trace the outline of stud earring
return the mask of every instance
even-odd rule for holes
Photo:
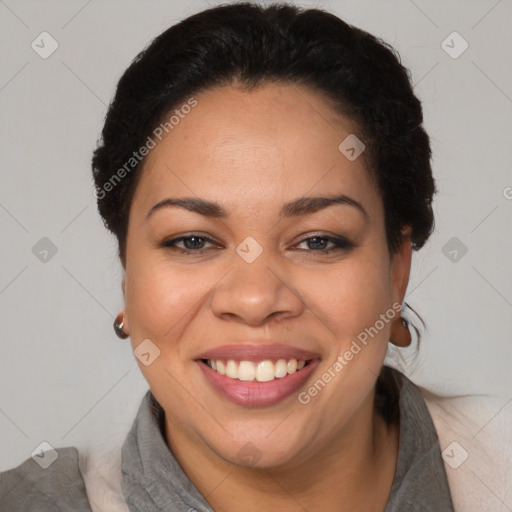
[[[398,317],[393,323],[391,329],[390,338],[390,342],[397,346],[401,347],[405,347],[410,345],[412,340],[411,334],[408,327],[408,321],[402,317]]]
[[[128,338],[129,334],[126,333],[123,328],[124,326],[124,315],[121,311],[117,316],[113,324],[113,327],[116,334],[120,339],[124,339]]]

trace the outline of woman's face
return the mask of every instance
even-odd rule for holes
[[[165,410],[167,434],[185,436],[210,455],[239,465],[276,467],[308,459],[371,417],[374,384],[386,353],[391,323],[402,300],[409,276],[410,246],[390,258],[387,249],[382,201],[365,167],[364,154],[354,159],[350,138],[340,150],[339,146],[355,129],[349,121],[334,113],[318,94],[299,86],[269,84],[251,93],[224,87],[195,96],[197,103],[149,153],[130,210],[124,283],[126,310],[125,320],[141,369],[155,397]],[[329,202],[335,196],[345,196],[347,201]],[[161,202],[170,199],[183,201],[181,205]],[[206,359],[220,360],[211,368]]]

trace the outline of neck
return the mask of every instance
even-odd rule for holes
[[[282,512],[304,510],[383,511],[388,500],[394,477],[398,448],[398,426],[388,426],[380,415],[374,410],[372,392],[344,428],[333,432],[330,438],[324,440],[322,447],[309,454],[300,456],[283,466],[268,468],[248,468],[232,464],[218,456],[187,432],[166,423],[167,440],[170,448],[186,474],[209,503],[214,510],[225,512],[259,512],[266,509]]]

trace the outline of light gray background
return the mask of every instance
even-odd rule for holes
[[[106,110],[120,76],[135,55],[154,37],[176,21],[217,2],[195,1],[24,1],[0,0],[1,65],[0,70],[0,138],[2,142],[0,196],[1,263],[0,268],[0,471],[21,463],[44,440],[55,446],[74,445],[81,448],[110,437],[123,436],[130,426],[146,386],[128,343],[115,338],[111,321],[122,307],[121,276],[114,240],[102,226],[93,195],[90,161]],[[433,169],[440,191],[435,200],[436,230],[427,246],[413,256],[413,266],[406,300],[421,313],[428,324],[416,369],[405,361],[405,368],[415,382],[445,394],[486,393],[502,396],[505,405],[512,396],[512,277],[511,266],[512,232],[512,144],[511,0],[471,1],[334,1],[296,3],[303,6],[324,6],[350,23],[383,38],[399,51],[404,64],[411,69],[415,88],[424,105],[425,124],[433,143]],[[49,32],[60,46],[48,59],[42,59],[30,46],[43,30]],[[455,60],[446,53],[440,43],[455,30],[469,43],[469,48]],[[59,251],[44,263],[31,250],[42,237],[49,237]],[[454,236],[467,247],[467,253],[454,263],[441,251]]]

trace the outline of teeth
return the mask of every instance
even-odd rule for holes
[[[239,366],[234,360],[230,360],[227,362],[226,371],[226,376],[234,379],[238,378],[238,366]]]
[[[275,377],[278,378],[282,378],[286,376],[287,374],[287,364],[286,360],[282,359],[280,359],[276,362],[275,367]]]
[[[289,361],[288,360],[287,367],[288,373],[291,374],[295,373],[297,371],[297,367],[298,365],[297,360],[293,359]]]
[[[238,371],[237,376],[239,380],[246,381],[253,381],[256,375],[256,369],[253,363],[248,361],[241,361],[238,367]]]
[[[275,376],[275,370],[274,363],[269,360],[259,362],[256,368],[256,380],[260,382],[265,382],[269,381],[274,380]],[[252,365],[255,363],[249,363]]]
[[[280,359],[275,362],[269,360],[265,360],[258,362],[243,360],[238,362],[234,360],[223,361],[221,360],[208,360],[207,363],[211,368],[221,374],[233,379],[237,379],[243,381],[251,381],[266,382],[285,377],[289,374],[292,374],[301,369],[306,365],[306,361],[293,359],[288,360]]]
[[[208,361],[208,362],[212,368],[222,375],[225,375],[226,373],[226,366],[223,361],[217,360],[219,361],[213,361],[213,366],[212,364],[211,365],[212,361]],[[215,368],[213,367],[214,364]]]

